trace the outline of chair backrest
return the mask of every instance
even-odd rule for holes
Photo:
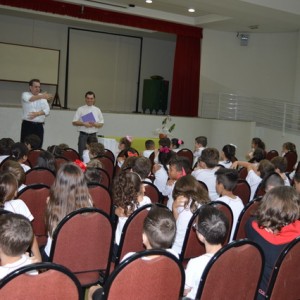
[[[27,185],[34,184],[45,184],[49,186],[50,186],[54,183],[55,179],[55,175],[54,172],[46,168],[40,167],[36,167],[27,171],[26,174],[25,184]]]
[[[286,172],[292,172],[297,161],[297,153],[294,151],[291,151],[287,152],[284,156],[287,160],[287,167]]]
[[[214,255],[206,267],[202,275],[196,297],[196,299],[204,300],[209,299],[233,299],[254,300],[257,292],[258,284],[260,280],[264,263],[263,253],[259,246],[253,242],[246,240],[235,241],[225,246]]]
[[[69,162],[70,160],[65,157],[61,156],[57,156],[56,158],[55,156],[55,162],[56,170],[58,170],[61,166],[62,165],[65,163]]]
[[[275,157],[279,156],[279,154],[277,150],[269,150],[271,151],[267,152],[266,157],[267,160],[270,160]]]
[[[215,206],[216,208],[223,212],[228,219],[229,223],[229,228],[226,239],[224,243],[225,246],[229,241],[233,224],[233,214],[231,208],[225,203],[221,201],[213,201],[209,204]]]
[[[109,215],[111,215],[112,211],[112,199],[108,189],[103,185],[94,183],[90,183],[92,184],[88,184],[89,192],[91,196],[93,201],[94,207],[103,211]]]
[[[241,212],[239,217],[237,221],[235,232],[233,236],[233,240],[238,240],[246,238],[245,225],[247,222],[249,218],[251,218],[258,208],[260,203],[261,198],[257,198],[247,204]]]
[[[97,159],[103,164],[103,168],[106,170],[109,175],[110,179],[110,181],[111,183],[113,179],[114,169],[114,163],[109,157],[105,156],[99,156],[95,158]]]
[[[287,299],[300,299],[300,275],[299,271],[300,267],[300,237],[298,237],[288,245],[282,252],[278,259],[274,268],[268,289],[266,299],[278,300]]]
[[[265,189],[265,180],[262,180],[258,186],[257,187],[256,191],[255,191],[253,199],[264,196],[266,192]]]
[[[157,203],[161,203],[161,194],[158,189],[153,183],[146,181],[142,181],[143,185],[144,183],[145,191],[145,195],[149,197],[150,198],[152,203],[156,204]]]
[[[248,172],[247,168],[243,167],[241,168],[240,168],[238,172],[238,176],[240,179],[244,179],[245,180],[248,174]]]
[[[193,227],[194,224],[197,223],[199,211],[198,209],[193,215],[188,224],[183,244],[182,250],[180,255],[180,259],[184,265],[182,266],[186,266],[189,260],[189,259],[197,257],[205,253],[205,248],[204,244],[200,242]]]
[[[27,186],[18,193],[18,198],[23,200],[28,207],[34,218],[32,222],[33,230],[38,242],[39,246],[45,245],[47,241],[47,236],[48,236],[45,224],[45,214],[47,203],[47,199],[49,195],[49,190],[50,190],[49,186],[42,184],[35,184]]]
[[[203,188],[208,192],[208,188],[205,182],[204,182],[200,180],[198,180],[198,181]]]
[[[233,189],[233,194],[239,197],[242,201],[244,205],[247,205],[250,199],[251,194],[251,190],[250,186],[246,180],[242,179],[238,179],[238,182],[234,190]]]
[[[50,252],[50,261],[63,265],[73,272],[80,282],[82,286],[89,286],[96,283],[100,280],[105,281],[109,273],[110,264],[114,234],[113,226],[108,215],[102,211],[94,208],[82,208],[67,215],[57,226],[53,234],[53,240]]]
[[[115,160],[115,156],[111,150],[107,149],[104,150],[104,155],[108,157],[114,162]]]
[[[180,263],[174,255],[164,250],[147,250],[133,255],[117,266],[115,270],[111,274],[105,284],[103,290],[104,299],[109,299],[114,300],[121,299],[141,299],[145,300],[162,299],[181,299],[183,293],[184,283],[184,270]],[[147,259],[147,256],[155,256],[155,258]]]
[[[67,148],[62,151],[62,156],[66,158],[71,161],[79,160],[81,159],[79,154],[75,149],[71,148]]]
[[[120,241],[116,257],[115,264],[116,266],[121,261],[125,254],[132,252],[137,252],[142,251],[145,249],[142,241],[143,225],[145,219],[148,214],[148,212],[152,205],[148,204],[143,206],[132,213],[126,221],[123,228],[121,235]]]
[[[149,158],[151,162],[153,168],[155,156],[155,151],[154,151],[150,154]],[[152,171],[152,168],[151,169]]]
[[[193,158],[193,153],[190,149],[184,148],[182,149],[180,149],[177,153],[178,156],[182,156],[188,158],[190,162],[190,167],[192,170],[193,165],[193,161],[194,157]]]
[[[8,300],[22,299],[25,300],[39,299],[48,300],[54,299],[75,300],[79,300],[84,299],[81,286],[77,278],[69,270],[62,266],[51,263],[36,263],[21,268],[14,271],[5,277],[0,282],[0,298]],[[27,274],[31,271],[42,271],[35,275]]]
[[[33,149],[35,150],[31,150],[28,152],[27,159],[30,163],[32,167],[35,167],[37,164],[38,157],[39,157],[41,152],[46,151],[42,149]]]

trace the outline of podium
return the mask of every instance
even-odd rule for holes
[[[143,88],[143,92],[142,109],[144,114],[147,109],[149,109],[151,115],[154,110],[157,114],[160,109],[164,115],[166,111],[168,104],[168,97],[169,81],[156,79],[145,79],[144,82]]]

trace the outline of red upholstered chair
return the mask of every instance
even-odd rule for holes
[[[269,150],[271,151],[267,152],[266,157],[267,160],[270,160],[275,157],[279,156],[279,154],[277,150]]]
[[[161,202],[161,198],[162,196],[158,189],[153,183],[146,181],[142,181],[145,187],[145,195],[149,197],[150,198],[152,203],[156,204]]]
[[[238,174],[238,175],[240,179],[244,179],[245,180],[248,174],[248,172],[247,168],[243,167],[239,169]]]
[[[133,255],[118,265],[108,278],[103,288],[103,299],[117,300],[118,299],[141,299],[145,300],[162,299],[166,299],[170,300],[181,299],[183,294],[184,282],[184,271],[182,266],[175,256],[164,250],[147,250]],[[147,256],[152,256],[155,255],[156,257],[151,259],[147,259]]]
[[[264,196],[266,192],[265,193],[265,188],[264,183],[265,185],[265,180],[263,180],[258,186],[254,194],[253,200],[254,199],[259,197],[263,197]]]
[[[251,191],[251,189],[247,181],[243,179],[239,179],[237,184],[234,190],[233,189],[233,194],[239,197],[242,201],[244,205],[247,205],[250,199]]]
[[[121,235],[118,251],[116,256],[115,265],[118,265],[121,260],[123,259],[124,255],[130,252],[136,252],[143,251],[145,248],[142,241],[143,225],[145,219],[148,214],[148,212],[152,205],[148,204],[143,206],[132,213],[127,220],[123,228]]]
[[[111,215],[112,209],[112,199],[108,189],[104,186],[100,184],[92,183],[88,184],[89,192],[91,196],[93,201],[94,207],[103,211],[109,215]]]
[[[62,155],[62,156],[66,158],[70,161],[80,160],[81,159],[78,152],[74,149],[70,148],[67,148],[63,150]]]
[[[110,188],[110,177],[108,173],[105,169],[101,168],[92,168],[96,171],[97,171],[101,179],[100,182],[100,184],[104,186],[108,189]],[[94,182],[90,182],[88,183],[92,183]]]
[[[50,255],[50,261],[59,264],[63,265],[75,274],[83,287],[87,287],[95,284],[100,281],[105,281],[109,273],[110,264],[114,235],[114,231],[112,223],[108,215],[102,211],[94,208],[84,208],[73,212],[66,216],[57,226],[53,234],[53,240]]]
[[[184,148],[182,149],[180,149],[177,153],[178,156],[183,156],[189,159],[190,163],[190,167],[192,170],[193,165],[193,161],[194,157],[193,158],[193,153],[190,149]]]
[[[16,270],[0,280],[0,299],[13,300],[17,299],[30,300],[37,299],[50,300],[54,299],[75,300],[82,300],[84,299],[81,286],[76,277],[69,270],[62,266],[50,263],[39,263],[26,266]],[[26,274],[31,271],[41,271],[35,275]]]
[[[190,259],[193,258],[197,257],[205,253],[205,248],[204,244],[200,242],[193,227],[193,225],[198,222],[197,221],[199,210],[197,210],[193,215],[189,222],[183,244],[182,250],[180,256],[180,260],[185,268],[187,264]]]
[[[69,162],[70,160],[65,157],[60,156],[56,156],[58,157],[55,157],[55,160],[56,170],[58,170],[62,164]]]
[[[34,149],[36,150],[31,150],[28,152],[27,159],[30,163],[32,167],[35,167],[37,164],[37,160],[40,155],[41,152],[46,151],[42,149]]]
[[[300,267],[300,237],[298,237],[288,245],[283,251],[279,257],[274,268],[268,289],[266,299],[276,300],[289,299],[300,299],[300,275],[299,271]]]
[[[26,174],[25,184],[27,185],[36,184],[45,184],[49,186],[50,186],[54,183],[55,177],[55,176],[54,172],[46,168],[40,167],[36,167],[27,171]]]
[[[224,243],[225,246],[229,241],[230,236],[232,228],[233,222],[233,214],[231,208],[226,203],[219,201],[213,201],[208,204],[215,206],[218,209],[223,212],[228,219],[229,223],[229,228],[226,239]]]
[[[49,195],[49,186],[42,184],[33,184],[35,185],[30,185],[26,187],[19,192],[17,197],[23,200],[28,207],[34,218],[32,222],[33,230],[38,242],[39,246],[45,245],[47,241],[47,236],[48,236],[45,224],[45,212],[47,204],[47,199]]]
[[[238,240],[246,238],[245,225],[249,218],[251,218],[258,208],[260,203],[261,198],[257,198],[247,204],[241,212],[237,222],[235,233],[234,232],[233,240]]]
[[[236,299],[251,300],[255,299],[259,282],[261,277],[264,261],[262,250],[255,243],[245,239],[243,240],[233,242],[225,246],[214,255],[206,267],[202,275],[196,297],[196,299],[204,300],[219,299]]]
[[[103,156],[99,156],[95,158],[97,159],[102,163],[103,167],[107,172],[108,173],[110,178],[110,182],[112,182],[114,173],[114,162],[108,157],[104,155]]]
[[[284,156],[287,160],[288,163],[287,166],[286,172],[292,172],[296,163],[297,163],[297,153],[293,151],[291,151],[287,152]]]
[[[104,155],[108,157],[114,162],[115,161],[115,157],[112,151],[108,149],[105,149],[104,151]]]

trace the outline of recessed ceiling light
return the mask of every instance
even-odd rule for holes
[[[195,12],[195,9],[191,8],[189,8],[188,11],[192,13]]]
[[[147,0],[144,2],[148,3],[152,3],[152,0]]]

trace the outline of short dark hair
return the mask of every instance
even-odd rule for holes
[[[148,151],[149,149],[149,148],[154,146],[155,148],[155,142],[152,140],[146,140],[145,143],[145,147]]]
[[[95,99],[96,98],[95,93],[92,91],[87,91],[85,94],[85,99],[88,95],[92,95]]]
[[[4,138],[0,139],[0,155],[10,155],[11,153],[11,149],[15,142],[10,138]]]
[[[36,82],[40,83],[40,80],[38,79],[31,79],[29,82],[29,86],[33,86],[33,83]]]
[[[259,162],[264,159],[265,159],[266,155],[266,153],[264,149],[260,148],[256,148],[253,152],[252,158],[248,161],[252,163],[257,162]]]
[[[268,160],[266,159],[264,159],[260,161],[257,169],[260,173],[260,177],[264,179],[267,176],[271,173],[275,172],[275,168],[273,164]]]
[[[24,139],[24,143],[31,146],[31,149],[38,149],[40,147],[41,141],[40,137],[34,134],[31,134],[27,136]]]
[[[268,190],[269,187],[284,186],[284,181],[281,176],[277,173],[276,172],[272,172],[263,180],[261,184],[264,189],[267,190]]]
[[[219,159],[219,152],[217,149],[213,148],[207,148],[203,150],[199,159],[197,160],[204,162],[208,168],[213,168],[218,165]]]
[[[155,205],[154,205],[149,212],[147,216],[144,221],[143,230],[149,241],[150,245],[153,249],[166,249],[171,248],[173,243],[175,239],[176,231],[176,222],[174,217],[172,213],[169,209]]]
[[[176,170],[178,171],[182,171],[182,169],[184,169],[186,174],[190,174],[191,172],[191,166],[192,168],[190,161],[187,157],[175,155],[169,162],[170,167],[171,166],[175,166]]]
[[[237,184],[238,180],[238,171],[234,169],[220,168],[215,172],[216,178],[216,182],[220,184],[220,183],[223,184],[225,190],[229,191],[233,191]]]
[[[197,231],[202,234],[205,239],[209,244],[214,245],[223,244],[227,236],[228,229],[229,227],[229,223],[227,218],[224,213],[211,205],[202,205],[199,210],[197,226]]]
[[[198,144],[200,144],[204,147],[208,146],[207,145],[207,137],[203,136],[199,136],[195,138],[195,142]]]
[[[286,172],[287,167],[288,163],[286,157],[276,156],[278,157],[275,157],[271,159],[271,163],[274,165],[275,169],[279,169],[280,173],[282,173]]]
[[[167,138],[163,138],[159,139],[159,145],[162,147],[166,147],[170,148],[171,144],[171,140],[170,139],[166,137]]]
[[[152,164],[149,158],[143,157],[139,157],[135,159],[134,164],[132,167],[132,171],[137,173],[138,174],[139,174],[142,179],[143,180],[148,177],[151,171]]]
[[[18,256],[24,254],[31,244],[33,239],[33,232],[31,224],[29,220],[25,217],[23,215],[10,213],[0,215],[0,247],[4,254],[8,256]]]

